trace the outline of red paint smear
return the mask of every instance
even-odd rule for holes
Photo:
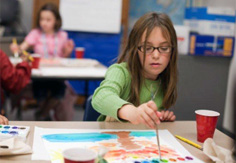
[[[114,150],[110,149],[110,151],[105,155],[105,159],[121,159],[125,160],[127,158],[133,157],[133,155],[143,159],[152,158],[159,155],[157,147],[158,146],[152,143],[153,142],[145,141],[140,141],[136,143],[143,146],[145,146],[145,147],[141,149],[133,150],[120,149]],[[166,158],[170,158],[174,160],[184,161],[186,160],[179,155],[175,151],[171,149],[166,146],[161,146],[161,156]],[[147,142],[147,144],[144,143]],[[111,144],[106,144],[109,145]]]
[[[181,161],[185,161],[185,159],[180,157],[176,158]]]
[[[132,154],[145,157],[150,157],[154,155],[158,155],[159,154],[157,149],[155,148],[146,147],[146,148],[134,151],[133,150],[131,151],[127,151],[122,149],[118,150],[111,150],[107,153],[105,157],[108,158],[123,158],[125,156],[129,156],[129,154]],[[167,151],[163,150],[161,150],[161,154],[164,158],[166,156],[170,157],[172,154],[172,158],[174,153],[171,153]],[[183,158],[179,157],[179,160],[184,160]]]
[[[168,151],[162,150],[161,149],[161,153],[170,153]]]

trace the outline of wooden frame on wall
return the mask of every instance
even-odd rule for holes
[[[129,10],[129,0],[122,0],[122,17],[121,22],[123,30],[123,34],[121,44],[121,45],[122,50],[127,41],[128,35],[128,26]],[[59,8],[60,0],[34,0],[33,8],[32,27],[33,28],[37,27],[36,26],[36,22],[38,14],[39,11],[42,6],[47,3],[53,3],[57,5]]]
[[[32,20],[33,18],[32,23],[32,28],[35,28],[36,26],[36,24],[38,13],[41,7],[47,3],[53,3],[57,5],[59,8],[59,4],[60,0],[34,0],[33,9],[33,15]]]
[[[129,6],[130,0],[123,0],[122,3],[122,23],[121,23],[123,27],[123,33],[121,45],[121,47],[123,50],[125,45],[126,45],[128,38],[128,29],[129,25],[128,27],[129,19]]]

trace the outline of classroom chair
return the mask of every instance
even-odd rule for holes
[[[100,113],[99,113],[95,110],[94,109],[92,106],[91,102],[92,100],[92,96],[93,95],[89,96],[86,102],[85,110],[84,114],[83,121],[97,121],[98,116],[99,118]]]

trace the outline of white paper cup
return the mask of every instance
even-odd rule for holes
[[[96,158],[97,158],[97,153],[94,151],[90,149],[80,148],[71,148],[64,150],[62,153],[62,154],[64,158],[64,162],[67,163],[94,163]]]

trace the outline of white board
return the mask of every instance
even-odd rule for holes
[[[121,23],[122,0],[60,0],[60,12],[62,19],[62,29],[72,31],[98,32],[101,33],[120,33]]]

